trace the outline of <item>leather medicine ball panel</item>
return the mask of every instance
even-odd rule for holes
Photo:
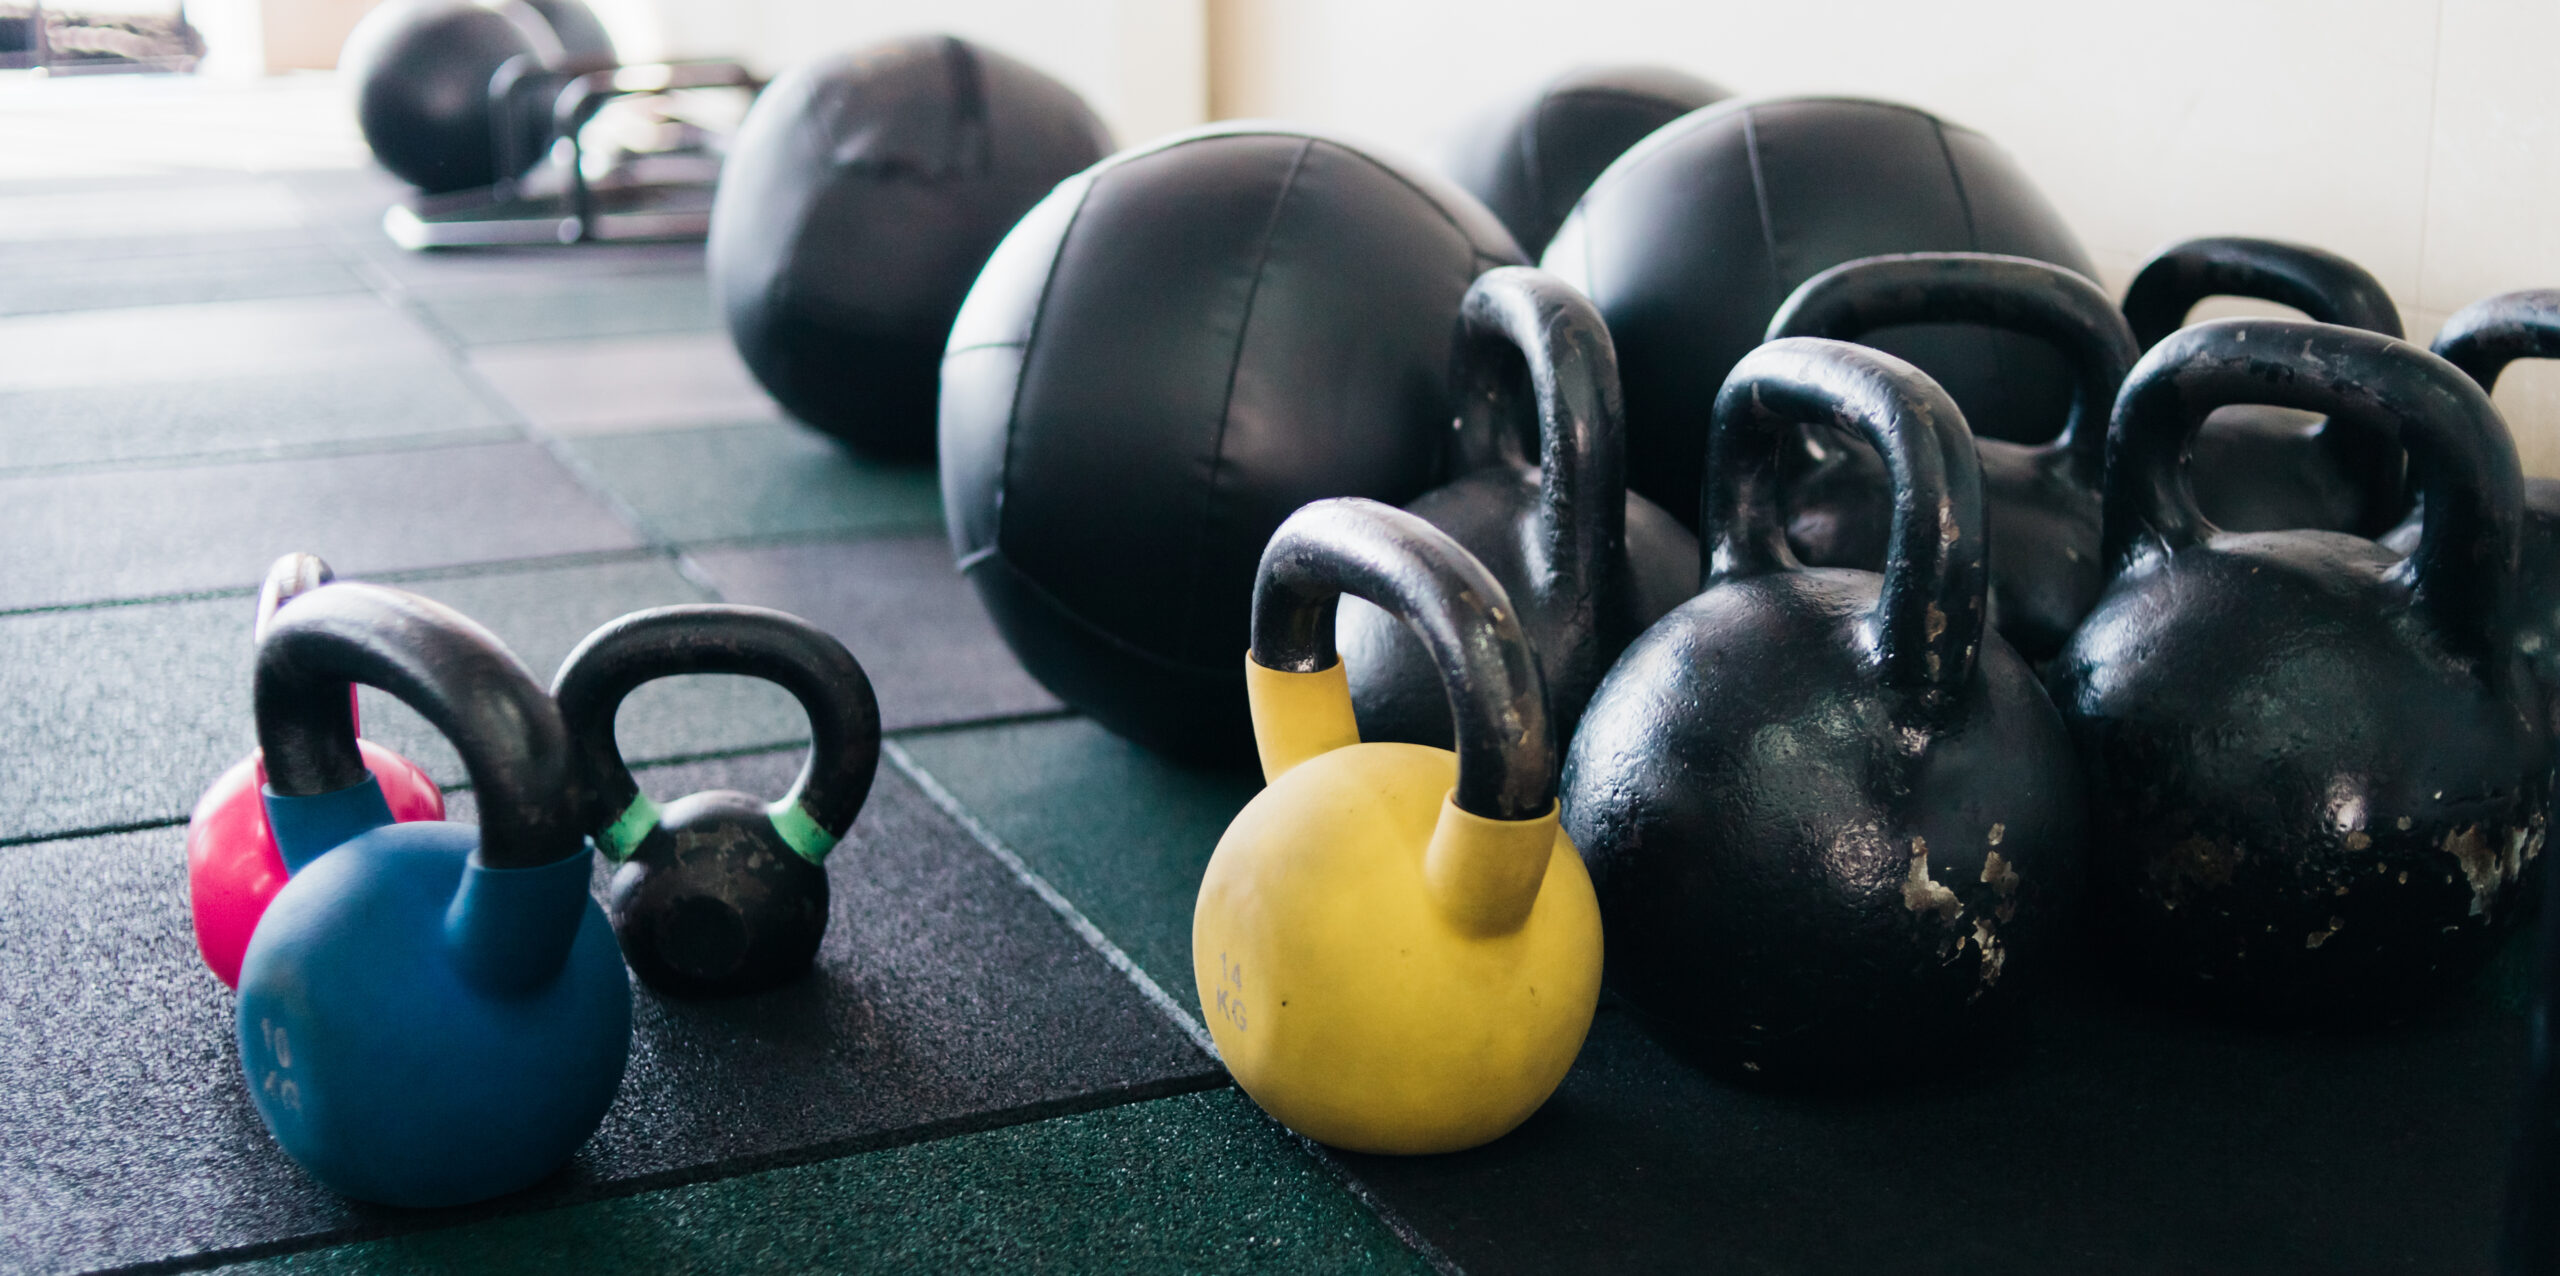
[[[356,86],[358,123],[372,153],[387,170],[429,194],[481,187],[517,173],[497,173],[489,94],[491,78],[507,60],[521,55],[543,60],[559,44],[538,13],[523,4],[492,8],[462,0],[394,0],[369,12],[348,35],[339,63]],[[528,137],[519,153],[538,158],[546,126]]]
[[[1979,251],[2038,258],[2089,275],[2094,267],[2058,215],[2001,151],[1982,136],[1910,107],[1857,99],[1796,98],[1727,103],[1692,114],[1650,135],[1595,182],[1550,246],[1543,263],[1590,295],[1608,323],[1619,354],[1628,424],[1630,486],[1694,524],[1711,407],[1727,373],[1760,339],[1777,306],[1802,281],[1841,262],[1888,252]],[[1917,364],[1949,392],[1979,436],[2027,441],[2051,438],[2067,415],[2070,383],[2062,356],[2037,338],[1958,325],[1885,328],[1861,340]]]
[[[1586,189],[1612,161],[1644,137],[1682,115],[1732,96],[1729,90],[1672,68],[1636,65],[1582,68],[1558,76],[1480,116],[1462,133],[1445,158],[1444,170],[1497,215],[1531,257],[1540,253]]]
[[[1062,180],[1092,165],[1111,149],[1107,127],[1069,87],[1022,63],[956,38],[933,36],[890,42],[806,65],[776,80],[753,106],[727,158],[715,203],[709,247],[709,271],[733,340],[755,377],[797,418],[872,453],[927,457],[933,452],[937,371],[955,314],[988,255],[1017,220]]]
[[[956,553],[1017,656],[1053,692],[1114,730],[1162,751],[1223,759],[1250,756],[1241,670],[1256,563],[1273,530],[1302,503],[1339,495],[1405,501],[1438,481],[1453,411],[1447,379],[1457,307],[1477,273],[1522,258],[1499,222],[1462,191],[1321,136],[1266,127],[1204,129],[1116,157],[1056,191],[995,253],[955,326],[943,373],[941,441],[945,506]]]

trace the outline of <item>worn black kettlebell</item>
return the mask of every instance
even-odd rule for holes
[[[1984,1019],[2018,1003],[2018,986],[2053,958],[2076,890],[2083,798],[2067,735],[2025,663],[1986,623],[1987,567],[1978,469],[1965,423],[1947,394],[1910,364],[1868,347],[1803,337],[1764,344],[1740,361],[1715,402],[1702,517],[1708,572],[1704,591],[1640,636],[1601,685],[1570,748],[1563,778],[1565,825],[1592,869],[1606,926],[1608,983],[1675,1044],[1764,1079],[1875,1078],[1965,1059]],[[1807,422],[1837,422],[1861,432],[1894,475],[1894,515],[1884,573],[1799,567],[1784,538],[1776,474],[1786,438]]]
[[[2264,404],[2234,404],[2213,415],[2196,434],[2188,476],[2201,511],[2217,528],[2237,532],[2313,528],[2375,537],[2400,520],[2407,508],[2403,458],[2396,435]],[[2121,304],[2141,349],[2149,350],[2182,325],[2197,304],[2214,295],[2273,301],[2299,310],[2313,320],[2399,337],[2404,334],[2397,308],[2380,282],[2349,259],[2315,247],[2246,237],[2214,237],[2183,241],[2162,250],[2139,269]]]
[[[1962,324],[2041,337],[2062,352],[2073,378],[2072,407],[2058,434],[2041,445],[1978,438],[1991,569],[1991,619],[2002,636],[2032,663],[2050,659],[2097,599],[2103,582],[2098,556],[2106,421],[2123,378],[2139,354],[2132,333],[2109,296],[2077,272],[2032,259],[1975,253],[1925,253],[1868,258],[1834,267],[1802,284],[1771,319],[1770,340],[1803,335],[1853,341],[1875,330],[1910,324]],[[1786,441],[1788,541],[1807,565],[1881,569],[1893,510],[1891,479],[1874,450],[1827,423],[1814,423]]]
[[[859,663],[835,638],[796,617],[763,608],[689,604],[626,615],[591,634],[563,664],[552,689],[572,736],[581,809],[596,850],[620,865],[609,886],[608,912],[628,965],[654,988],[680,995],[733,995],[770,988],[798,976],[811,962],[827,925],[829,888],[822,861],[851,827],[872,785],[880,749],[879,713],[872,689]],[[698,792],[660,807],[641,790],[620,756],[614,733],[616,711],[632,690],[660,678],[698,672],[743,675],[778,684],[797,698],[807,713],[813,738],[808,757],[790,793],[772,804],[732,790]]]
[[[1454,363],[1459,414],[1455,439],[1461,476],[1406,506],[1468,550],[1502,583],[1536,652],[1559,739],[1569,739],[1584,703],[1625,644],[1692,593],[1698,570],[1697,540],[1666,511],[1626,488],[1623,419],[1614,354],[1605,325],[1588,301],[1555,276],[1526,267],[1503,267],[1483,274],[1463,298]],[[1337,643],[1347,656],[1362,739],[1452,747],[1452,729],[1443,676],[1427,648],[1399,619],[1355,597],[1340,608]]]
[[[2513,649],[2512,622],[2522,485],[2512,440],[2484,392],[2449,363],[2413,345],[2364,330],[2277,320],[2224,320],[2183,330],[2156,346],[2130,374],[2111,423],[2105,537],[2109,590],[2047,674],[2091,784],[2093,896],[2113,954],[2135,977],[2256,1018],[2311,1022],[2400,1018],[2444,997],[2486,961],[2522,905],[2522,883],[2544,840],[2552,752],[2540,690]],[[2325,414],[2333,425],[2399,435],[2426,502],[2417,546],[2407,557],[2353,536],[2315,530],[2225,533],[2204,517],[2182,474],[2189,442],[2207,415],[2230,404],[2269,404]]]
[[[2492,392],[2504,368],[2517,360],[2560,358],[2560,290],[2528,290],[2491,297],[2450,315],[2432,345],[2433,351],[2470,376],[2486,392]],[[2546,689],[2560,688],[2560,480],[2534,478],[2524,481],[2524,511],[2514,625],[2515,644]],[[2421,511],[2414,511],[2384,542],[2403,554],[2414,551],[2421,533]]]

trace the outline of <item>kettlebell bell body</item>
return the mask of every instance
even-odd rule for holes
[[[2109,591],[2046,675],[2091,781],[2093,899],[2111,954],[2130,976],[2223,1011],[2284,1023],[2396,1020],[2444,999],[2482,966],[2519,913],[2527,870],[2541,850],[2550,795],[2551,748],[2542,695],[2513,649],[2511,616],[2522,486],[2512,442],[2484,392],[2439,357],[2390,337],[2336,326],[2230,319],[2182,330],[2153,349],[2129,376],[2111,425],[2106,524]],[[2324,414],[2331,424],[2400,437],[2421,480],[2427,514],[2407,558],[2360,538],[2323,531],[2224,533],[2204,517],[2177,472],[2189,438],[2210,412],[2232,403],[2263,403]]]
[[[2095,601],[2103,583],[2098,554],[2106,420],[2123,377],[2138,355],[2132,333],[2112,301],[2083,275],[2038,260],[1973,253],[1930,253],[1874,257],[1843,264],[1805,281],[1771,319],[1769,340],[1803,336],[1855,341],[1873,331],[1911,324],[1956,324],[2041,337],[2062,354],[2073,381],[2070,414],[2052,440],[2037,445],[1977,438],[1991,567],[1990,614],[2001,635],[2031,663],[2051,658]],[[1803,564],[1879,571],[1884,564],[1893,508],[1891,477],[1872,447],[1819,422],[1796,431],[1781,462],[1791,548]]]
[[[213,781],[192,810],[186,837],[191,915],[199,950],[209,969],[228,986],[237,987],[241,960],[260,917],[291,873],[268,826],[260,794],[266,778],[260,754],[253,752]],[[441,792],[419,766],[391,750],[361,739],[358,743],[366,767],[380,785],[393,819],[400,821],[440,820],[444,812]],[[274,612],[291,598],[330,579],[328,565],[310,554],[287,554],[272,565],[261,591],[256,632],[262,634]]]
[[[1595,696],[1564,766],[1565,825],[1589,863],[1608,928],[1610,986],[1670,1044],[1748,1080],[1791,1083],[1881,1080],[1965,1061],[2059,950],[2077,894],[2083,794],[2061,724],[2022,660],[1986,623],[1986,560],[1979,481],[1962,418],[1944,392],[1911,365],[1877,350],[1826,340],[1796,337],[1766,344],[1741,360],[1716,403],[1702,530],[1711,568],[1705,589],[1632,644]],[[1798,426],[1823,420],[1856,427],[1895,476],[1892,537],[1883,574],[1799,567],[1786,545],[1776,493],[1778,460]]]
[[[2401,448],[2394,436],[2272,405],[2236,403],[2215,413],[2196,434],[2188,475],[2199,508],[2216,527],[2234,532],[2317,529],[2377,537],[2406,511]],[[2121,304],[2141,349],[2148,350],[2182,325],[2197,303],[2216,295],[2272,301],[2298,309],[2314,321],[2363,329],[2396,338],[2404,335],[2398,310],[2377,278],[2342,256],[2309,246],[2241,236],[2186,240],[2163,249],[2139,269]]]
[[[822,862],[850,828],[874,781],[881,737],[876,697],[860,665],[837,640],[796,617],[768,609],[723,605],[664,607],[628,615],[596,631],[562,664],[553,689],[577,752],[575,792],[594,846],[618,866],[608,889],[607,909],[626,961],[653,988],[680,995],[736,995],[778,986],[807,970],[825,933],[830,892]],[[728,673],[767,679],[792,691],[809,713],[814,743],[792,792],[773,804],[727,789],[693,794],[660,807],[640,789],[617,751],[614,715],[628,693],[657,678],[692,673]]]
[[[1556,277],[1525,267],[1501,267],[1479,276],[1462,302],[1455,357],[1460,477],[1405,507],[1448,535],[1489,570],[1520,610],[1519,621],[1538,659],[1558,737],[1569,739],[1588,695],[1627,643],[1692,592],[1698,563],[1696,539],[1668,513],[1625,487],[1622,412],[1608,332],[1590,303]],[[1444,681],[1426,646],[1405,624],[1373,605],[1353,597],[1339,608],[1339,636],[1363,740],[1451,746],[1453,739]],[[1523,437],[1536,437],[1537,459],[1524,459]]]
[[[2492,392],[2507,365],[2521,359],[2560,359],[2560,290],[2526,290],[2485,299],[2450,315],[2430,348],[2472,378],[2486,392]],[[2560,480],[2528,477],[2525,488],[2514,623],[2514,644],[2547,692],[2560,687]],[[2421,511],[2414,510],[2383,542],[2397,553],[2414,553],[2421,532]]]
[[[338,583],[311,592],[278,617],[260,644],[255,705],[269,773],[267,814],[288,863],[307,863],[276,895],[244,958],[236,1019],[239,1056],[254,1106],[283,1149],[324,1187],[358,1199],[409,1207],[454,1206],[522,1189],[555,1171],[589,1137],[612,1102],[628,1057],[630,990],[603,914],[586,893],[589,865],[567,801],[567,736],[551,700],[493,636],[447,608],[396,590]],[[444,732],[461,754],[486,824],[481,828],[443,822],[392,824],[379,788],[356,759],[346,691],[358,681],[392,692]]]
[[[1195,975],[1203,1009],[1225,1065],[1254,1101],[1292,1130],[1329,1145],[1364,1152],[1414,1154],[1459,1150],[1498,1138],[1535,1112],[1571,1067],[1596,1008],[1602,943],[1597,902],[1555,806],[1553,739],[1534,658],[1499,584],[1461,548],[1414,515],[1347,497],[1310,504],[1281,525],[1260,565],[1245,678],[1268,786],[1235,817],[1204,872],[1192,931]],[[1423,628],[1449,684],[1458,750],[1359,741],[1343,660],[1334,651],[1335,602],[1352,592]]]

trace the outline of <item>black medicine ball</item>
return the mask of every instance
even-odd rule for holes
[[[1636,65],[1582,68],[1557,76],[1477,117],[1445,154],[1443,170],[1487,205],[1509,228],[1526,253],[1538,255],[1587,188],[1612,161],[1644,137],[1682,115],[1732,96],[1729,90],[1672,68]]]
[[[541,6],[519,0],[487,4],[466,0],[393,0],[368,12],[348,36],[340,57],[341,70],[355,83],[359,125],[371,151],[385,168],[430,195],[470,189],[521,176],[523,169],[500,173],[490,99],[491,79],[510,58],[526,57],[542,69],[577,70],[612,64],[611,42],[594,15],[576,0],[541,0]],[[548,118],[530,115],[513,151],[528,167],[545,153],[550,139]]]
[[[1618,349],[1628,426],[1627,470],[1633,487],[1694,526],[1712,404],[1733,364],[1758,345],[1777,306],[1805,279],[1842,262],[1876,254],[1927,251],[1977,251],[2031,257],[2093,276],[2089,258],[2059,216],[2006,155],[1982,135],[1910,107],[1868,100],[1799,98],[1731,102],[1694,113],[1649,136],[1595,182],[1547,250],[1543,265],[1578,285],[1600,308]],[[1959,324],[1884,329],[1860,340],[1914,362],[1949,392],[1978,436],[2039,442],[2057,431],[2069,411],[2070,380],[2061,354],[2037,338]]]
[[[757,380],[796,418],[875,454],[926,457],[934,448],[937,369],[954,316],[987,257],[1014,223],[1057,184],[1109,153],[1108,129],[1071,89],[1021,62],[955,38],[929,35],[886,43],[805,65],[774,81],[751,109],[725,161],[711,221],[708,268],[732,338]]]
[[[1479,272],[1523,259],[1499,221],[1463,191],[1324,136],[1264,126],[1204,129],[1121,154],[1057,189],[997,249],[953,329],[943,371],[940,431],[944,503],[956,555],[1013,651],[1048,689],[1114,731],[1176,756],[1224,761],[1251,757],[1242,672],[1256,562],[1278,523],[1307,501],[1351,494],[1402,503],[1439,480],[1454,411],[1449,378],[1458,305]]]

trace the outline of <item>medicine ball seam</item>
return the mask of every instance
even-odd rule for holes
[[[1491,256],[1473,234],[1442,201],[1399,169],[1356,151],[1337,146],[1344,153],[1372,166],[1376,171],[1409,190],[1467,243],[1474,256],[1481,259]],[[1503,232],[1507,238],[1510,232],[1504,227]],[[1511,247],[1519,247],[1515,241]]]
[[[1238,329],[1208,459],[1208,475],[1194,524],[1192,559],[1184,592],[1185,606],[1182,621],[1173,630],[1177,644],[1197,623],[1202,580],[1208,569],[1207,533],[1220,493],[1220,479],[1226,472],[1224,441],[1232,418],[1233,398],[1252,331],[1253,319],[1276,231],[1307,158],[1317,146],[1318,139],[1306,135],[1282,179],[1258,241],[1247,294],[1238,319]]]
[[[1962,170],[1955,158],[1947,138],[1948,126],[1942,118],[1929,114],[1932,131],[1946,165],[1949,180],[1965,223],[1967,250],[1977,252],[1986,251]],[[1982,344],[1992,372],[1990,384],[1994,389],[1996,406],[2006,410],[2009,406],[2008,386],[2011,371],[2005,359],[2005,348],[2001,342],[1993,341]]]
[[[1754,199],[1759,218],[1763,242],[1773,290],[1783,281],[1784,275],[1775,238],[1774,216],[1769,204],[1766,180],[1763,171],[1760,147],[1756,126],[1756,110],[1746,109],[1741,114],[1746,153],[1749,159]]]
[[[986,343],[972,348],[1018,347],[1022,353],[1008,398],[1004,460],[998,469],[994,494],[995,524],[983,553],[1000,553],[1007,524],[1008,493],[1021,436],[1010,424],[1019,419],[1025,376],[1042,328],[1060,264],[1089,204],[1093,186],[1088,169],[1084,190],[1060,235],[1047,266],[1029,325],[1020,341]],[[947,367],[952,351],[946,351],[941,367]]]
[[[951,150],[944,158],[944,176],[957,175],[962,171],[966,141],[977,142],[977,171],[984,172],[993,168],[993,148],[988,103],[983,73],[973,48],[957,37],[945,37],[945,65],[948,72],[953,112],[958,126],[950,140]]]

